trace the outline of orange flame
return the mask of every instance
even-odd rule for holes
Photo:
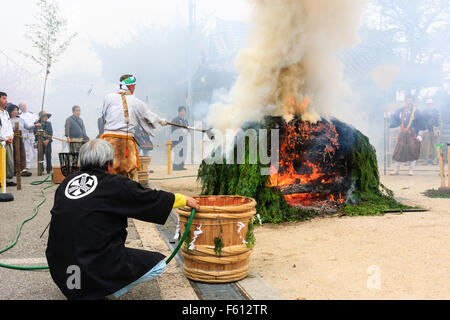
[[[340,178],[337,173],[324,173],[319,163],[314,163],[306,159],[301,159],[301,155],[296,152],[296,144],[299,139],[305,140],[309,140],[311,133],[322,130],[324,124],[314,125],[308,122],[301,122],[299,127],[289,124],[285,125],[285,129],[284,139],[280,147],[279,171],[277,172],[274,167],[271,167],[271,174],[268,180],[268,186],[273,187],[280,187],[295,184],[320,183],[328,183],[336,181]],[[286,202],[291,205],[309,205],[324,201],[330,201],[337,204],[341,204],[345,201],[340,193],[338,198],[331,194],[318,194],[306,193],[304,194],[295,194],[285,195]],[[338,135],[335,128],[330,122],[326,125],[331,129],[327,131],[329,142],[325,148],[323,156],[324,161],[334,155],[339,146]],[[288,97],[288,102],[286,109],[290,111],[295,110],[296,112],[305,113],[311,99],[307,98],[300,104],[297,104],[293,97]],[[298,174],[294,167],[294,163],[299,167],[303,168],[302,172],[309,172],[306,174]]]
[[[292,96],[288,96],[287,100],[288,100],[285,108],[287,114],[302,115],[306,113],[310,102],[310,98],[309,97],[305,97],[305,98],[301,104],[298,104]]]

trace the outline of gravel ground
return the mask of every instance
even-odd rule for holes
[[[415,176],[411,177],[404,171],[398,176],[382,176],[382,181],[403,202],[428,208],[429,212],[407,213],[400,215],[389,214],[382,216],[314,219],[310,221],[276,225],[265,225],[255,228],[256,244],[251,265],[264,279],[289,299],[450,299],[450,199],[431,199],[420,194],[425,190],[438,187],[440,182],[437,171],[417,171]]]

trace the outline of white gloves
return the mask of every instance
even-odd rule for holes
[[[418,139],[421,143],[423,139],[422,136],[422,135],[418,135],[417,137],[417,141]]]
[[[167,124],[167,120],[163,118],[160,118],[158,121],[159,124],[163,126],[166,126]]]

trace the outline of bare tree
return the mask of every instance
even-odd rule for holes
[[[45,96],[47,81],[52,65],[56,62],[58,57],[68,48],[72,40],[76,35],[76,33],[65,35],[67,22],[59,14],[59,8],[54,0],[38,0],[36,4],[39,9],[38,13],[36,16],[36,22],[26,26],[28,30],[26,36],[31,42],[33,47],[38,51],[34,54],[30,54],[22,52],[22,54],[31,59],[39,65],[43,66],[46,70],[42,102],[42,110],[44,106]]]
[[[441,86],[449,76],[450,52],[450,1],[446,0],[371,0],[364,23],[360,30],[361,38],[361,44],[349,52],[346,57],[347,72],[354,82],[355,87],[364,86],[366,91],[372,91],[377,88],[370,88],[372,82],[367,75],[370,69],[382,64],[394,64],[401,67],[401,71],[388,93],[390,99],[395,99],[395,91],[419,92],[423,88],[434,86]],[[369,82],[362,83],[363,78]]]
[[[36,22],[26,26],[28,30],[26,37],[31,40],[33,47],[38,51],[34,54],[22,53],[27,57],[31,58],[34,62],[46,68],[41,110],[42,111],[44,107],[46,89],[48,77],[52,66],[60,55],[69,47],[70,43],[77,34],[65,35],[67,22],[59,14],[59,10],[58,6],[54,0],[38,0],[37,5],[39,10],[36,18]],[[43,171],[42,161],[43,159],[43,148],[42,144],[43,138],[43,131],[39,128],[38,141],[38,175],[41,176]]]
[[[378,0],[381,18],[381,29],[384,39],[391,42],[394,50],[409,62],[420,64],[426,63],[438,59],[444,59],[449,51],[450,17],[450,2],[447,0]]]

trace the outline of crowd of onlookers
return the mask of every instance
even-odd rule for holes
[[[31,176],[31,163],[32,159],[37,159],[37,153],[35,147],[35,134],[38,129],[42,127],[42,120],[46,117],[40,117],[33,113],[28,111],[25,103],[20,103],[19,106],[8,102],[6,93],[0,91],[0,142],[5,142],[6,154],[6,186],[14,186],[17,184],[11,180],[17,173],[17,168],[22,176]],[[18,134],[13,133],[17,125],[18,127]],[[21,156],[16,158],[17,152]],[[17,164],[18,160],[20,163],[20,168]]]
[[[8,102],[7,94],[0,91],[0,142],[5,142],[6,156],[6,186],[14,186],[17,184],[10,180],[20,171],[20,176],[32,176],[31,165],[33,161],[38,162],[38,147],[37,143],[38,139],[38,133],[42,138],[42,156],[39,164],[44,172],[44,161],[46,173],[52,172],[52,153],[53,131],[51,122],[49,121],[51,114],[44,111],[44,110],[36,114],[28,110],[26,103],[20,103],[18,106]],[[85,141],[90,140],[87,136],[83,121],[80,117],[81,109],[78,105],[72,108],[72,116],[66,119],[65,130],[68,144],[78,139]]]
[[[37,114],[28,110],[26,103],[20,103],[17,105],[8,102],[8,98],[6,93],[0,91],[0,142],[4,141],[6,150],[6,186],[17,186],[12,180],[17,174],[18,169],[21,176],[32,176],[31,167],[33,163],[37,163],[41,168],[41,172],[45,171],[48,173],[52,172],[52,142],[54,141],[52,124],[49,120],[52,115],[43,110]],[[65,135],[67,139],[67,143],[70,147],[70,152],[76,152],[79,150],[73,150],[72,146],[79,146],[89,140],[84,123],[80,116],[81,112],[81,107],[76,105],[72,107],[72,115],[67,118],[65,124]],[[149,136],[138,128],[134,138],[138,141],[140,154],[147,156],[153,145]],[[187,126],[186,113],[186,108],[182,106],[178,110],[178,116],[171,122]],[[41,161],[38,164],[38,147],[37,143],[38,139],[38,134],[42,139]],[[173,170],[185,170],[184,165],[184,160],[180,164],[173,164]],[[178,144],[182,143],[183,137],[178,135],[176,140],[172,142],[174,147]],[[181,147],[180,156],[183,160],[186,155]],[[18,123],[18,134],[14,133],[16,125]],[[100,124],[98,132],[102,132]]]

